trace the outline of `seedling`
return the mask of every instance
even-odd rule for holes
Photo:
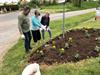
[[[98,46],[96,46],[95,49],[95,51],[99,52],[100,51],[100,47]]]
[[[69,43],[65,43],[65,48],[69,48]]]
[[[64,48],[60,48],[62,49],[59,49],[61,55],[64,54],[65,51]]]
[[[95,28],[93,28],[93,30],[95,33],[97,29]]]
[[[55,45],[57,43],[54,41],[52,41],[52,44]]]
[[[44,55],[44,53],[41,49],[40,54],[43,55]]]
[[[75,55],[76,60],[77,59],[81,56],[77,53],[76,55]]]
[[[96,41],[100,40],[100,37],[98,37],[95,39]]]
[[[100,42],[100,37],[99,37],[94,40],[98,41],[99,44]]]
[[[86,30],[87,30],[84,26],[81,30],[85,31]]]
[[[86,37],[89,38],[90,36],[90,34],[88,33],[86,33]]]
[[[88,39],[90,37],[90,33],[89,35],[88,30],[85,30],[85,34],[87,35],[85,35]]]
[[[39,50],[35,51],[38,53],[39,53]]]
[[[70,30],[66,31],[68,33],[71,31],[68,31]]]
[[[54,45],[51,47],[56,48],[56,46]]]
[[[69,37],[68,42],[71,43],[73,42],[73,38],[71,37]]]
[[[46,44],[45,47],[48,47],[49,45],[50,44]]]
[[[61,39],[61,37],[58,38]]]

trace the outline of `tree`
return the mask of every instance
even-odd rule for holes
[[[100,4],[100,0],[98,0],[99,5]]]
[[[40,0],[40,4],[45,4],[46,0]]]
[[[75,6],[80,7],[81,7],[82,1],[83,0],[72,0],[72,2]]]
[[[53,4],[56,4],[57,2],[57,0],[53,0]]]

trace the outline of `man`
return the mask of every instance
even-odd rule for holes
[[[44,40],[45,36],[44,38],[45,31],[47,31],[49,34],[50,38],[52,38],[52,35],[51,30],[49,26],[50,20],[49,13],[48,12],[43,16],[42,16],[41,20],[41,24],[45,26],[46,26],[46,30],[42,29],[44,30],[42,30],[42,36]]]
[[[19,14],[18,19],[18,25],[19,31],[21,35],[22,39],[23,37],[25,42],[24,41],[24,45],[26,53],[28,53],[30,49],[32,49],[30,45],[31,41],[31,37],[30,28],[30,22],[28,17],[29,11],[30,13],[30,8],[27,6],[25,6],[22,11],[23,12]]]

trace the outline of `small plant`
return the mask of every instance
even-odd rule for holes
[[[84,26],[81,30],[83,31],[87,30]]]
[[[100,37],[99,37],[94,40],[98,41],[99,44],[100,42]]]
[[[39,53],[41,51],[38,50],[35,52]]]
[[[95,33],[97,29],[95,28],[93,28],[93,30]]]
[[[52,44],[55,45],[57,43],[54,41],[52,41]]]
[[[90,37],[90,33],[89,35],[88,30],[85,30],[85,34],[86,38],[89,38]]]
[[[98,46],[96,46],[95,49],[95,51],[99,52],[100,51],[100,47]]]
[[[44,55],[44,53],[41,49],[40,54],[43,55]]]
[[[98,37],[95,39],[96,41],[100,40],[100,37]]]
[[[45,47],[48,47],[49,45],[50,44],[46,44]]]
[[[68,31],[70,30],[66,31],[68,33],[71,31]]]
[[[90,36],[90,34],[88,33],[86,33],[86,37],[89,38]]]
[[[51,47],[56,48],[56,46],[54,45]]]
[[[69,37],[68,42],[71,43],[73,42],[73,38],[71,37]]]
[[[60,48],[62,49],[59,49],[61,55],[64,54],[65,51],[64,48]]]
[[[75,54],[74,58],[75,57],[77,59],[79,59],[80,56],[79,53]]]
[[[69,46],[69,43],[65,43],[65,48],[69,48],[70,44]]]
[[[63,38],[61,37],[60,35],[59,39]]]

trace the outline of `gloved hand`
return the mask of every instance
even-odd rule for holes
[[[21,38],[21,39],[25,39],[25,37],[22,33]]]
[[[42,25],[41,24],[41,28],[45,30],[46,30],[46,26]]]

